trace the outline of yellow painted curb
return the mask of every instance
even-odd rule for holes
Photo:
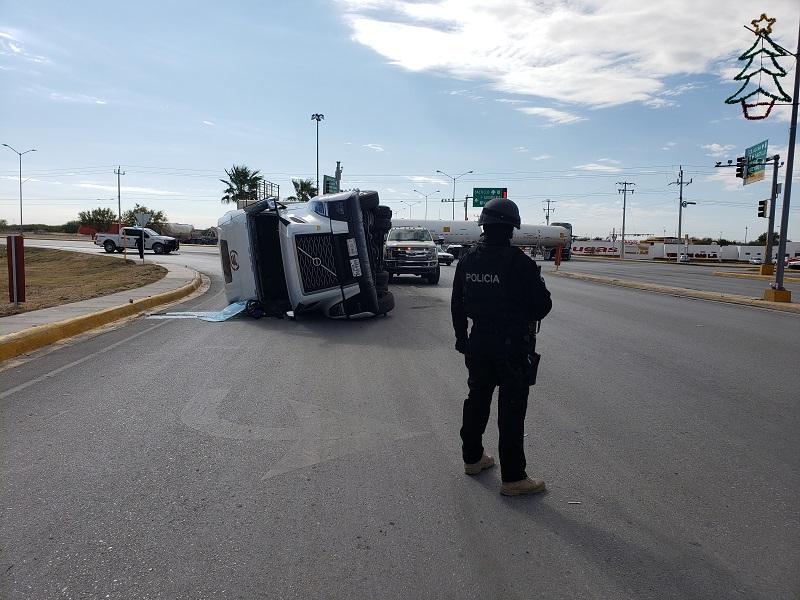
[[[551,274],[574,279],[597,283],[674,295],[676,296],[715,301],[763,308],[793,313],[800,314],[800,304],[790,303],[772,302],[744,296],[696,290],[639,282],[581,274],[563,271],[553,271]]]
[[[78,335],[113,322],[177,300],[189,295],[201,286],[203,280],[197,271],[193,280],[189,283],[177,289],[137,300],[127,304],[109,308],[93,313],[57,322],[32,327],[22,331],[0,337],[0,362],[41,348],[66,338]]]
[[[757,280],[770,281],[774,280],[776,276],[762,275],[754,273],[742,273],[720,272],[714,272],[713,275],[722,277],[737,278]],[[784,276],[784,282],[800,282],[800,278],[788,276]]]

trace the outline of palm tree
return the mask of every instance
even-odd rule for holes
[[[220,201],[225,204],[229,203],[248,202],[256,201],[258,185],[263,179],[258,170],[252,171],[245,165],[233,165],[231,170],[225,170],[228,180],[221,179],[219,180],[227,186]]]
[[[314,180],[310,179],[292,179],[292,182],[295,189],[295,195],[286,199],[289,201],[306,202],[318,194],[318,190],[313,181]]]

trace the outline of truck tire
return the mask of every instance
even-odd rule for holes
[[[382,205],[380,205],[374,211],[376,219],[386,219],[390,221],[392,216],[392,211],[390,207]]]
[[[385,315],[395,307],[395,303],[393,295],[391,292],[388,291],[383,293],[378,296],[378,308],[377,315]]]
[[[114,242],[111,240],[107,240],[103,242],[103,247],[106,253],[112,253],[116,250],[116,246]]]
[[[374,192],[362,192],[359,198],[360,202],[360,206],[362,210],[375,210],[379,205],[379,201],[378,194]]]
[[[391,228],[391,220],[384,218],[376,218],[374,224],[374,229],[381,231],[389,231]]]
[[[435,285],[433,284],[438,284],[440,277],[440,268],[437,264],[436,270],[433,274],[429,275],[426,276],[427,282],[430,284]]]
[[[159,255],[164,253],[164,248],[163,244],[157,242],[152,245],[152,250],[155,254]]]

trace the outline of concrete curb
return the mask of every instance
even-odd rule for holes
[[[746,279],[756,280],[771,281],[775,280],[775,275],[761,275],[753,273],[742,273],[720,272],[714,272],[713,275],[722,277]],[[784,276],[784,282],[800,282],[800,277]]]
[[[568,278],[602,284],[611,285],[684,297],[757,307],[791,313],[800,314],[800,304],[790,303],[777,303],[744,296],[696,290],[610,278],[560,271],[554,271],[549,274]]]
[[[202,278],[196,271],[194,278],[191,282],[171,291],[150,296],[122,305],[105,309],[89,314],[57,322],[32,327],[28,329],[0,337],[0,362],[41,348],[66,338],[78,335],[164,304],[170,303],[190,295],[202,285]]]

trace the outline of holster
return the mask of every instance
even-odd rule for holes
[[[528,327],[527,344],[526,369],[526,375],[528,386],[535,386],[538,370],[538,368],[541,357],[535,350],[536,346],[536,334],[539,328],[539,322],[531,322]]]

